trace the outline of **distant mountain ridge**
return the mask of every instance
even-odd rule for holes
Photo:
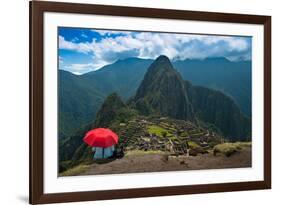
[[[252,74],[252,65],[251,61],[239,61],[235,62],[227,60],[226,58],[221,57],[219,58],[207,58],[203,60],[195,60],[187,59],[183,61],[177,61],[173,63],[174,67],[177,69],[184,79],[190,81],[193,85],[197,85],[202,86],[221,91],[231,97],[237,104],[243,113],[250,117],[251,117],[251,106],[252,98],[251,100],[252,80],[251,78]]]
[[[141,83],[148,68],[154,60],[149,59],[129,58],[123,60],[119,60],[98,70],[78,76],[66,71],[59,70],[59,120],[60,136],[68,135],[74,132],[82,126],[94,119],[104,100],[111,93],[116,92],[125,101],[136,94],[137,89]],[[244,113],[251,117],[251,62],[244,61],[236,62],[232,62],[224,58],[209,58],[202,60],[193,60],[187,59],[183,61],[178,61],[172,62],[173,67],[178,71],[184,80],[190,81],[193,85],[197,85],[219,90],[228,95],[233,99]]]
[[[189,59],[172,61],[172,64],[176,70],[180,73],[183,79],[189,81],[194,85],[203,86],[221,91],[233,98],[240,108],[242,112],[251,117],[251,85],[252,65],[251,61],[231,61],[223,57],[212,57],[204,59]],[[108,94],[116,92],[125,100],[134,95],[136,90],[144,76],[145,73],[148,67],[153,61],[152,59],[128,58],[127,59],[119,60],[112,64],[105,66],[98,70],[87,73],[82,75],[83,77],[93,79],[101,85],[111,85],[110,89],[100,89],[108,91]],[[102,83],[100,79],[104,79],[105,75],[107,78]],[[237,79],[239,83],[237,87]]]
[[[148,59],[132,58],[128,58],[123,60],[119,60],[112,64],[107,65],[96,71],[93,71],[80,76],[82,79],[90,83],[94,83],[94,86],[99,90],[100,90],[107,95],[112,93],[117,92],[122,98],[127,99],[135,94],[135,92],[141,81],[148,67],[153,61],[153,60]]]

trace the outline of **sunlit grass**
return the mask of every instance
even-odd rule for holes
[[[191,149],[198,148],[200,147],[196,142],[192,141],[188,141],[188,144]]]
[[[242,147],[247,147],[251,146],[251,142],[237,142],[233,143],[225,143],[216,145],[213,150],[214,151],[214,155],[218,154],[216,153],[221,153],[228,157],[235,153],[236,152],[237,152],[244,148]]]
[[[82,164],[84,165],[79,165],[75,167],[69,169],[59,174],[59,176],[73,176],[78,175],[86,171],[90,166],[91,165],[86,165]]]
[[[149,134],[154,134],[161,137],[161,136],[164,137],[166,137],[163,135],[166,135],[168,137],[172,135],[168,130],[156,125],[151,125],[147,127],[147,130]]]

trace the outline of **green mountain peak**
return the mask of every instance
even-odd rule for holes
[[[119,110],[126,107],[126,106],[117,93],[113,93],[109,95],[105,100],[97,114],[94,127],[105,127],[109,125],[115,118],[118,114]]]
[[[159,56],[150,66],[147,71],[142,82],[137,91],[134,99],[136,107],[142,114],[160,114],[164,116],[168,116],[176,119],[193,120],[194,116],[192,108],[187,95],[185,91],[185,87],[184,82],[180,75],[173,67],[169,59],[165,56]]]

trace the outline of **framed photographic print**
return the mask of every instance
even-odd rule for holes
[[[30,203],[33,204],[157,196],[246,190],[271,189],[271,16],[266,16],[142,8],[67,3],[30,1]]]

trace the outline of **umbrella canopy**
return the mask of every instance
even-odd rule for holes
[[[86,133],[85,137],[83,139],[84,142],[90,146],[95,147],[100,147],[104,148],[109,147],[118,143],[118,135],[109,129],[103,128],[99,128],[91,130],[90,131]]]

